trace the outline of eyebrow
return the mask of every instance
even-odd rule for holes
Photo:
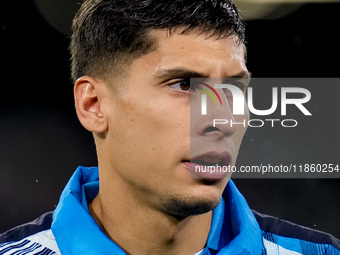
[[[172,69],[165,69],[160,71],[156,74],[153,76],[157,78],[157,79],[164,80],[168,80],[174,78],[208,78],[210,77],[206,74],[195,71],[185,68],[174,68]],[[245,70],[242,70],[242,71],[234,75],[227,77],[223,77],[226,78],[249,78],[251,77],[251,73]]]
[[[160,71],[156,74],[154,75],[157,79],[164,80],[175,78],[207,78],[207,75],[206,75],[202,73],[185,68],[175,68],[173,69],[165,69]]]
[[[242,70],[244,71],[239,72],[239,73],[234,75],[230,77],[224,77],[227,78],[249,78],[251,77],[251,73],[248,71]]]

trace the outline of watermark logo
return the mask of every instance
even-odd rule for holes
[[[223,78],[190,78],[190,92],[184,95],[190,95],[190,101],[186,96],[178,107],[190,103],[190,151],[189,162],[183,162],[189,170],[192,178],[209,179],[213,181],[232,176],[235,178],[339,178],[340,166],[335,152],[338,147],[336,136],[340,120],[335,115],[336,111],[337,93],[340,82],[340,78],[253,78],[241,77]],[[230,157],[224,160],[223,157],[229,153]],[[237,147],[242,143],[243,149]]]
[[[281,115],[283,116],[287,115],[287,105],[291,104],[296,106],[304,115],[308,116],[312,115],[306,108],[303,104],[307,103],[311,98],[311,92],[304,88],[292,87],[287,87],[285,88],[281,88]],[[245,96],[242,90],[235,85],[225,84],[215,84],[213,89],[210,85],[200,83],[212,89],[220,100],[220,98],[218,94],[214,88],[216,88],[227,89],[231,92],[233,100],[233,115],[245,115],[244,106]],[[260,116],[266,116],[272,114],[277,110],[278,104],[278,88],[273,86],[272,91],[272,104],[270,108],[265,110],[260,110],[255,108],[253,102],[253,88],[249,87],[247,90],[247,102],[249,111],[254,114]],[[202,115],[207,115],[207,106],[206,95],[202,93]],[[300,94],[304,96],[300,98],[291,99],[286,96],[290,93]],[[209,94],[213,99],[216,105],[216,100],[212,97],[211,93],[204,89],[198,88],[203,90]]]
[[[306,116],[312,116],[311,112],[307,109],[306,105],[311,99],[311,93],[308,89],[300,87],[280,87],[274,86],[266,87],[266,99],[261,93],[261,88],[243,86],[235,85],[234,79],[224,79],[222,84],[220,80],[209,79],[209,85],[206,81],[202,82],[194,80],[196,88],[205,92],[206,93],[201,94],[201,115],[207,115],[208,111],[207,95],[209,95],[214,102],[215,106],[218,104],[216,98],[218,99],[221,106],[232,105],[229,109],[233,116],[245,115],[247,110],[255,116],[268,116],[279,113],[282,116],[287,116],[287,108],[296,110]],[[251,119],[247,122],[246,120],[238,123],[231,119],[213,119],[213,126],[228,124],[233,125],[240,124],[251,127],[261,127],[268,123],[274,128],[276,122],[280,122],[282,127],[297,127],[298,121],[294,119],[284,119],[282,120],[277,118],[257,119]],[[254,89],[257,97],[256,102],[263,100],[271,104],[261,108],[254,106]],[[225,98],[226,104],[223,102]],[[210,112],[214,112],[213,108]]]
[[[201,113],[202,115],[206,115],[207,113],[207,96],[206,94],[202,94],[201,97]],[[197,84],[202,85],[208,88],[212,91],[214,92],[214,93],[217,97],[222,107],[222,101],[217,91],[211,86],[202,82],[198,82]],[[216,101],[214,97],[211,92],[210,93],[207,89],[200,87],[196,87],[201,90],[202,90],[208,94],[213,100],[215,104],[215,106],[217,105]]]

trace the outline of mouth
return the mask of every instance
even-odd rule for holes
[[[189,160],[184,160],[183,162],[188,170],[190,171],[192,178],[197,178],[215,180],[219,180],[223,179],[228,176],[230,176],[230,167],[232,158],[229,152],[217,152],[208,152],[194,157]]]

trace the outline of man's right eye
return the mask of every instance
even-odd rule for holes
[[[191,91],[190,90],[190,81],[189,79],[185,79],[183,80],[179,80],[179,81],[169,85],[170,89],[178,91],[187,92]]]

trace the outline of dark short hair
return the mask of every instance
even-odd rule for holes
[[[73,21],[73,33],[70,46],[72,65],[72,77],[74,81],[84,75],[101,76],[116,68],[127,64],[136,58],[154,50],[155,44],[148,34],[152,29],[168,29],[170,33],[173,28],[184,27],[181,33],[185,34],[195,29],[217,39],[235,35],[240,43],[244,43],[245,39],[244,30],[244,25],[240,19],[237,8],[231,0],[85,0]]]

